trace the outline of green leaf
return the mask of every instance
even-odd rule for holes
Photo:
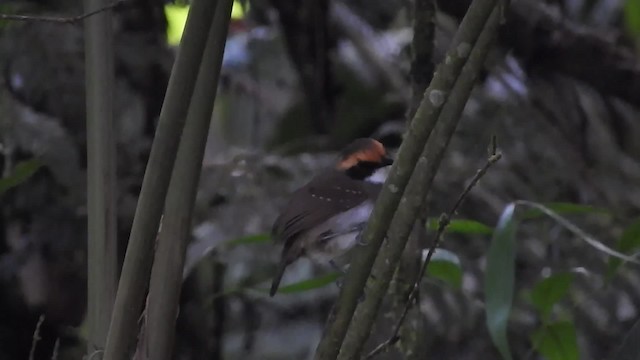
[[[31,159],[25,161],[19,162],[14,168],[9,176],[0,179],[0,195],[1,195],[12,188],[17,186],[21,184],[30,178],[43,164],[37,159]]]
[[[250,235],[242,237],[232,240],[228,241],[227,245],[232,246],[247,245],[258,244],[267,242],[271,240],[271,236],[265,233],[263,234],[258,234]]]
[[[189,6],[185,6],[173,4],[166,4],[164,7],[165,16],[167,20],[167,41],[169,44],[174,46],[179,44],[185,27],[188,13],[189,9]]]
[[[611,214],[607,209],[595,207],[593,206],[580,204],[556,202],[554,203],[538,204],[549,210],[559,214],[571,215],[590,214]],[[535,219],[546,215],[546,212],[539,209],[533,208],[522,213],[522,219]]]
[[[455,220],[451,220],[449,224],[446,229],[446,232],[452,233],[469,234],[473,234],[488,235],[492,234],[493,230],[491,227],[484,224],[478,221],[466,219],[457,219]],[[439,218],[431,218],[428,222],[428,229],[435,231],[439,228]]]
[[[515,280],[516,233],[517,221],[514,216],[515,210],[515,203],[510,203],[504,210],[497,225],[488,251],[485,278],[486,321],[488,329],[494,344],[498,349],[504,359],[512,359],[507,336],[507,327],[513,301]]]
[[[323,287],[336,281],[341,275],[339,272],[333,272],[321,276],[306,280],[301,281],[288,285],[279,288],[278,293],[285,294],[289,294],[309,291]]]
[[[620,252],[627,254],[637,251],[640,247],[640,218],[639,218],[626,228],[617,243],[615,247]],[[608,264],[607,277],[609,279],[614,275],[623,263],[623,261],[614,257],[610,257]]]
[[[626,0],[624,6],[624,18],[625,26],[629,34],[633,37],[638,38],[640,35],[640,0]]]
[[[437,249],[433,255],[430,262],[427,267],[427,276],[438,279],[447,283],[457,288],[461,288],[463,273],[460,264],[460,260],[453,252],[442,249]]]
[[[540,313],[543,319],[546,321],[550,315],[554,305],[560,301],[567,293],[570,287],[574,277],[574,273],[565,272],[561,272],[552,275],[542,280],[536,284],[531,293],[531,300],[533,304]]]
[[[637,360],[640,353],[640,318],[634,324],[630,330],[628,331],[619,347],[615,351],[614,355],[610,357],[607,357],[607,359],[614,360]]]
[[[579,360],[579,355],[575,325],[569,321],[563,321],[546,325],[535,331],[532,337],[532,341],[535,349],[548,360]]]

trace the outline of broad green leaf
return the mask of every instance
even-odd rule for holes
[[[535,285],[531,293],[531,300],[533,304],[540,313],[543,319],[546,321],[551,313],[553,306],[561,300],[567,293],[570,287],[574,277],[574,273],[565,272],[561,272],[552,275],[542,280]]]
[[[548,360],[579,360],[579,355],[575,325],[569,321],[562,321],[549,324],[543,326],[539,329],[535,331],[532,337],[532,341],[535,349]]]
[[[43,164],[37,159],[32,159],[25,161],[19,162],[14,168],[9,176],[0,179],[0,195],[1,195],[12,188],[17,186],[23,183],[35,173]]]
[[[337,272],[333,272],[321,276],[287,285],[279,288],[278,293],[285,294],[289,294],[309,291],[323,287],[336,281],[341,275],[341,274]]]
[[[240,20],[245,18],[246,14],[249,9],[249,2],[246,0],[242,1],[234,1],[233,3],[231,15],[231,19],[234,20]]]
[[[628,331],[619,347],[615,351],[613,356],[606,358],[612,360],[638,360],[640,352],[640,318],[634,324],[630,330]]]
[[[585,242],[597,250],[608,255],[616,257],[626,261],[632,262],[636,264],[640,264],[640,261],[634,257],[628,256],[618,251],[612,249],[583,230],[571,222],[544,205],[530,201],[520,200],[515,204],[525,206],[536,209],[542,212],[547,216],[551,218]]]
[[[515,279],[516,234],[517,224],[517,219],[514,218],[515,204],[511,202],[504,210],[497,225],[488,251],[485,278],[485,297],[487,326],[494,344],[504,359],[512,360],[512,357],[507,337],[507,325],[513,302]]]
[[[167,20],[167,42],[171,45],[176,46],[180,43],[181,39],[186,23],[189,10],[189,6],[187,6],[176,4],[166,4],[164,7],[165,16]]]
[[[591,214],[599,213],[600,214],[607,214],[611,213],[607,209],[595,207],[593,206],[580,204],[556,202],[554,203],[538,204],[549,210],[558,214],[570,215]],[[533,219],[541,217],[545,215],[545,211],[539,209],[533,208],[522,213],[522,219]]]
[[[175,46],[179,45],[186,23],[190,5],[178,3],[165,4],[164,8],[165,16],[167,20],[167,41],[170,45]],[[240,20],[245,18],[248,7],[243,6],[240,1],[234,1],[232,6],[231,19],[234,20]]]
[[[227,245],[232,246],[245,245],[249,245],[263,243],[270,241],[271,237],[269,234],[253,234],[255,235],[250,235],[242,237],[232,240],[228,241]]]
[[[629,34],[633,37],[638,38],[640,35],[640,0],[626,0],[624,6],[624,18],[625,26]]]
[[[480,222],[474,220],[464,219],[458,219],[454,220],[451,220],[449,224],[446,229],[446,232],[452,233],[469,234],[473,234],[488,235],[492,234],[493,230],[490,226],[488,226]],[[428,222],[428,226],[429,230],[437,231],[439,225],[439,218],[431,218]]]
[[[453,252],[442,249],[437,249],[433,255],[430,262],[427,267],[427,276],[441,280],[457,288],[461,288],[463,273],[460,264],[460,260]]]
[[[616,244],[615,248],[622,253],[628,254],[638,250],[640,247],[640,219],[638,219],[627,227]],[[611,257],[608,263],[607,278],[611,278],[623,263],[623,261],[615,257]]]

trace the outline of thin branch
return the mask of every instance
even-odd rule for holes
[[[491,154],[482,168],[478,170],[470,182],[460,195],[451,209],[448,213],[444,213],[440,216],[438,228],[432,245],[429,250],[425,259],[423,262],[412,290],[406,301],[404,309],[394,328],[391,336],[384,342],[379,345],[366,356],[365,359],[371,359],[377,355],[386,351],[400,339],[398,335],[405,319],[412,305],[417,298],[419,291],[419,286],[426,272],[426,270],[436,250],[439,246],[441,241],[442,235],[460,206],[465,199],[478,182],[485,174],[491,166],[501,159],[502,154],[496,151],[492,144],[493,153]]]
[[[81,21],[87,18],[103,12],[113,10],[118,6],[128,1],[129,0],[116,0],[111,3],[98,9],[81,14],[76,16],[66,17],[41,16],[31,15],[0,14],[0,20],[15,21],[38,22],[50,22],[64,24],[73,24]]]
[[[34,360],[35,354],[35,350],[37,346],[38,341],[41,339],[40,334],[40,330],[43,323],[45,319],[45,315],[41,315],[36,325],[32,339],[32,344],[30,350],[29,356],[29,360]]]
[[[54,345],[54,347],[52,353],[51,360],[58,360],[60,344],[60,338],[58,337],[55,342]]]

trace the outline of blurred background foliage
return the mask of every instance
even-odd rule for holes
[[[430,194],[428,234],[433,237],[440,214],[450,208],[467,181],[484,162],[491,137],[496,135],[503,157],[473,191],[445,232],[444,241],[428,268],[419,308],[430,329],[424,340],[432,359],[602,359],[617,351],[625,336],[640,316],[640,276],[637,265],[611,255],[633,255],[640,247],[640,62],[637,57],[640,40],[640,0],[522,0],[514,1]],[[288,194],[333,161],[336,149],[358,136],[374,136],[393,149],[401,142],[410,93],[410,44],[412,37],[412,1],[386,0],[299,1],[293,0],[248,0],[235,3],[194,216],[192,240],[188,248],[177,333],[176,359],[305,359],[311,357],[337,290],[336,275],[302,260],[289,268],[279,295],[270,299],[265,292],[280,248],[272,246],[267,231]],[[82,26],[49,23],[0,21],[0,168],[0,359],[28,359],[37,320],[44,315],[34,359],[50,359],[57,341],[58,359],[80,359],[84,351],[86,294],[86,160],[83,40]],[[115,113],[118,148],[118,209],[120,252],[122,258],[157,119],[189,3],[155,0],[128,0],[114,10],[116,69]],[[440,61],[469,2],[464,0],[438,0],[433,62]],[[0,3],[0,13],[63,16],[80,14],[80,0],[14,0]],[[386,339],[394,319],[382,315],[368,345],[372,347]],[[396,349],[379,358],[401,359]]]

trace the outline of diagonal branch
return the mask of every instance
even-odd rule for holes
[[[116,0],[111,3],[102,7],[76,16],[64,17],[43,16],[31,15],[0,14],[0,20],[32,22],[50,22],[64,24],[72,24],[77,23],[87,18],[103,12],[113,10],[118,6],[128,1],[129,0]]]
[[[494,152],[488,159],[484,166],[478,170],[470,182],[460,195],[457,200],[448,213],[444,214],[440,217],[437,231],[432,245],[429,249],[426,257],[421,266],[412,289],[406,300],[403,311],[396,324],[389,339],[379,345],[366,356],[365,359],[372,359],[377,355],[385,352],[400,339],[399,332],[410,309],[418,297],[419,291],[419,286],[426,273],[426,270],[437,248],[439,247],[443,233],[460,206],[470,192],[493,164],[495,164],[501,157],[501,153]]]

